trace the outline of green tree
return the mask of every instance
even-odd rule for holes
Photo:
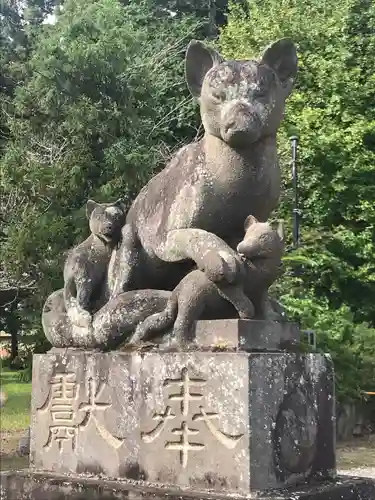
[[[13,97],[16,87],[24,80],[25,74],[25,63],[28,59],[32,49],[33,39],[33,35],[48,15],[52,13],[56,5],[58,0],[30,0],[26,3],[15,0],[3,0],[0,4],[0,100],[3,104],[0,108],[0,156],[2,148],[4,149],[9,132],[5,125],[6,121],[6,103]]]
[[[35,324],[39,325],[41,305],[47,294],[61,286],[64,251],[83,238],[87,230],[83,206],[89,197],[102,201],[123,197],[128,203],[153,172],[164,164],[173,149],[196,136],[198,129],[197,111],[184,83],[183,58],[186,45],[200,27],[200,21],[188,16],[177,20],[168,15],[149,21],[149,5],[147,1],[131,2],[125,6],[117,0],[100,0],[93,2],[67,0],[62,10],[56,11],[56,24],[43,25],[33,32],[34,40],[30,56],[24,64],[25,78],[14,88],[14,95],[8,104],[6,126],[9,131],[9,139],[1,163],[1,182],[2,198],[1,211],[3,236],[0,254],[0,260],[6,264],[6,274],[16,279],[25,276],[38,282],[38,293],[29,298],[29,308],[34,311]]]
[[[166,15],[174,17],[178,19],[188,16],[193,16],[202,22],[200,31],[203,38],[210,37],[216,38],[218,28],[225,25],[228,8],[228,0],[148,0],[149,8],[153,15],[152,18]],[[133,0],[123,0],[127,5]]]
[[[27,77],[27,61],[31,56],[35,35],[45,19],[52,13],[55,7],[56,0],[30,0],[26,3],[15,0],[3,0],[0,4],[0,159],[6,150],[11,136],[9,125],[15,112],[12,103],[17,87],[21,85]],[[12,333],[12,359],[17,355],[17,338],[19,334],[17,306],[29,295],[33,293],[33,280],[23,273],[16,278],[9,273],[2,260],[0,268],[0,322],[5,330]],[[17,204],[22,203],[22,197],[18,196],[17,189],[3,189],[5,181],[3,168],[1,168],[0,225],[0,247],[4,244],[7,238],[9,215]]]
[[[375,3],[367,0],[320,1],[316,0],[296,1],[288,0],[249,0],[247,10],[232,3],[227,27],[222,30],[220,44],[226,56],[236,58],[249,58],[260,53],[268,43],[282,37],[291,37],[298,46],[300,68],[295,90],[288,102],[286,119],[280,133],[280,146],[284,180],[284,194],[278,216],[290,221],[291,208],[290,155],[288,136],[297,134],[300,138],[300,192],[303,215],[302,222],[302,247],[289,263],[289,272],[278,288],[279,295],[295,318],[300,319],[302,326],[316,329],[322,347],[329,347],[342,362],[352,360],[352,366],[357,376],[354,393],[358,396],[360,388],[370,383],[361,367],[364,359],[358,346],[365,345],[359,338],[366,338],[371,345],[370,351],[375,354],[375,321],[375,306],[372,298],[375,294],[375,189],[372,181],[375,173],[375,126],[373,101],[375,94],[375,81],[372,62],[375,51]],[[344,371],[339,367],[339,376],[345,377]],[[345,391],[345,382],[339,388]]]

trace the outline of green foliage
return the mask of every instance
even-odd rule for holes
[[[32,380],[32,364],[30,363],[23,369],[19,371],[18,376],[18,381],[21,382],[26,383],[30,383]]]
[[[228,0],[150,0],[149,3],[155,16],[164,15],[166,11],[171,13],[172,15],[181,17],[193,14],[202,21],[202,33],[203,37],[215,37],[217,34],[217,27],[225,24],[228,7]]]
[[[307,287],[306,282],[306,275],[314,273],[318,274],[319,270],[324,264],[325,255],[321,259],[315,247],[306,246],[288,255],[284,260],[286,271],[285,276],[274,287],[274,292],[286,308],[290,319],[299,323],[303,330],[311,330],[315,332],[317,337],[317,347],[319,351],[330,353],[334,362],[336,374],[336,385],[337,395],[340,401],[367,399],[365,391],[373,391],[375,377],[375,329],[364,322],[358,323],[348,305],[342,304],[338,307],[333,307],[327,298],[322,295],[316,295],[313,286]]]
[[[167,13],[156,18],[150,17],[150,6],[147,0],[126,2],[126,6],[116,0],[100,0],[93,2],[66,0],[63,10],[56,10],[56,24],[38,25],[33,31],[33,42],[29,57],[23,63],[23,79],[15,89],[14,96],[2,105],[9,137],[1,161],[1,188],[3,196],[1,207],[4,234],[0,254],[1,261],[6,263],[6,272],[16,280],[25,275],[37,280],[39,293],[27,301],[26,306],[33,311],[34,326],[40,322],[40,311],[47,294],[61,286],[63,253],[87,233],[87,222],[84,215],[84,205],[89,196],[101,202],[122,197],[128,204],[153,172],[164,164],[172,150],[197,134],[197,111],[184,83],[183,58],[186,45],[200,28],[200,21],[191,17],[175,20]]]
[[[375,294],[375,213],[373,180],[375,172],[375,115],[372,103],[375,95],[375,81],[372,62],[375,51],[375,3],[369,0],[349,0],[337,1],[248,0],[247,10],[233,2],[227,27],[222,30],[220,44],[226,56],[236,58],[248,58],[258,54],[271,42],[282,37],[291,37],[297,43],[300,68],[295,90],[288,102],[287,113],[280,135],[281,162],[283,170],[284,194],[278,215],[288,221],[290,230],[291,196],[289,135],[298,135],[300,139],[299,186],[303,214],[302,221],[302,247],[299,252],[290,254],[285,262],[288,272],[276,289],[293,318],[300,320],[302,327],[316,330],[320,348],[331,351],[336,365],[340,397],[359,397],[362,390],[369,390],[375,379],[375,308],[373,298]]]
[[[102,202],[121,197],[129,203],[148,178],[166,163],[171,151],[200,135],[198,112],[184,83],[183,57],[189,39],[214,35],[216,25],[225,25],[226,0],[210,2],[177,0],[65,0],[29,0],[23,11],[15,0],[5,0],[0,7],[0,214],[0,258],[7,281],[36,280],[39,292],[22,300],[18,308],[24,331],[40,331],[40,310],[47,295],[62,285],[62,264],[65,251],[88,233],[83,207],[89,196]],[[375,349],[375,236],[374,179],[375,167],[375,82],[373,64],[375,49],[375,4],[370,0],[305,0],[244,0],[232,3],[228,24],[221,32],[219,46],[227,57],[244,58],[259,54],[269,42],[288,35],[298,44],[300,67],[296,88],[288,102],[287,113],[279,137],[283,178],[283,197],[277,217],[284,219],[291,235],[290,134],[300,136],[300,194],[302,205],[302,248],[285,256],[286,275],[274,290],[303,328],[316,330],[320,349],[330,351],[336,363],[339,398],[358,398],[363,390],[373,390]],[[44,336],[36,337],[36,350],[45,350]],[[54,11],[56,24],[44,24],[47,15]]]

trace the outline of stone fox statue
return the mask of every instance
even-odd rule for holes
[[[213,305],[219,296],[222,301],[210,317],[219,319],[221,306],[230,304],[218,292],[236,286],[249,270],[236,249],[243,236],[243,222],[250,213],[264,224],[278,203],[280,187],[280,175],[277,156],[276,134],[283,116],[286,100],[292,89],[297,70],[296,48],[290,39],[282,39],[269,46],[258,60],[229,61],[223,59],[219,53],[195,40],[188,45],[185,62],[187,84],[193,96],[198,99],[205,133],[202,139],[183,148],[172,158],[171,162],[142,189],[128,212],[119,236],[106,241],[107,233],[93,231],[92,244],[85,243],[73,251],[65,268],[65,302],[61,290],[47,298],[43,314],[43,323],[46,334],[55,344],[87,347],[114,345],[131,335],[138,324],[149,316],[164,310],[172,292],[183,279],[182,287],[191,279],[190,286],[196,287],[191,272],[210,289],[214,284]],[[242,306],[241,314],[251,316],[253,306],[255,317],[266,317],[267,301],[262,293],[254,292],[254,296],[246,292]],[[70,318],[71,303],[78,305],[80,314],[86,310],[90,321],[83,325]],[[104,297],[96,307],[96,296]],[[63,327],[67,315],[69,328]],[[183,323],[180,331],[187,331]]]
[[[149,340],[157,333],[172,328],[178,344],[182,343],[187,340],[193,326],[194,321],[200,319],[205,310],[222,311],[228,311],[225,301],[233,305],[239,317],[243,319],[255,317],[261,319],[270,318],[271,309],[267,292],[272,283],[278,278],[281,272],[281,263],[284,247],[284,233],[282,223],[275,231],[269,223],[260,223],[252,215],[245,220],[245,237],[238,245],[237,250],[244,260],[244,266],[245,272],[241,279],[231,285],[225,285],[212,282],[201,270],[195,270],[189,273],[178,285],[172,293],[164,310],[149,317],[138,326],[130,342],[137,343],[142,340]]]
[[[99,204],[92,200],[88,200],[86,208],[86,212],[89,223],[91,234],[86,240],[70,251],[64,267],[64,296],[65,306],[68,312],[73,308],[81,314],[82,318],[88,319],[94,308],[98,309],[100,305],[98,302],[104,293],[106,275],[111,255],[115,246],[119,244],[121,236],[121,229],[125,222],[125,216],[124,207],[121,200],[111,203]]]
[[[129,210],[123,230],[123,239],[119,249],[114,252],[109,281],[113,297],[124,291],[146,288],[173,290],[184,276],[195,267],[204,272],[211,281],[230,283],[242,272],[242,261],[235,250],[243,234],[243,222],[249,213],[264,223],[279,202],[280,178],[276,145],[276,133],[283,116],[286,99],[291,91],[297,70],[296,48],[290,39],[282,39],[270,46],[259,60],[225,61],[219,53],[199,42],[192,40],[187,50],[185,63],[187,84],[191,92],[199,101],[205,133],[202,139],[181,149],[166,167],[142,189]]]

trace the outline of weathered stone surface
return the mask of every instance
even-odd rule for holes
[[[223,346],[247,351],[256,350],[270,350],[291,349],[299,345],[300,337],[300,331],[296,323],[284,322],[228,319],[230,320],[203,320],[196,322],[194,334],[197,344],[201,347],[211,347]]]
[[[265,319],[280,319],[280,315],[273,309],[268,294],[268,289],[281,273],[282,267],[282,258],[284,246],[282,224],[276,231],[270,224],[258,222],[251,214],[244,223],[245,236],[236,249],[242,257],[243,273],[239,280],[232,284],[226,283],[222,284],[213,282],[205,273],[198,269],[192,271],[183,278],[173,291],[164,310],[150,316],[144,321],[139,324],[129,342],[134,343],[154,338],[157,333],[173,328],[173,335],[177,345],[182,345],[191,338],[194,322],[203,318],[234,318],[238,317],[242,319],[258,318]],[[209,252],[207,258],[212,260],[212,267],[221,267],[222,263],[217,257],[216,252]]]
[[[120,199],[114,203],[99,204],[92,200],[87,201],[86,213],[89,220],[91,234],[87,239],[69,252],[64,268],[64,293],[65,305],[73,323],[79,326],[87,326],[91,321],[91,314],[100,308],[106,301],[106,279],[108,266],[112,252],[120,240],[121,234],[121,229],[125,222],[125,209]]]
[[[195,489],[245,493],[292,484],[312,475],[331,476],[335,470],[334,443],[334,407],[331,359],[319,354],[300,355],[291,353],[201,352],[102,353],[66,350],[34,357],[31,445],[31,466],[37,469],[62,473],[93,473],[115,478],[131,478]]]
[[[252,498],[267,500],[373,500],[375,496],[375,481],[363,478],[347,477],[338,478],[334,481],[324,482],[319,485],[311,485],[285,490],[277,490],[270,492],[246,496],[227,494],[220,492],[211,493],[175,488],[159,488],[154,485],[125,480],[110,480],[101,478],[72,475],[67,476],[63,475],[30,471],[19,471],[1,473],[0,500],[127,500],[132,499],[161,500],[241,500]]]
[[[18,444],[18,452],[21,456],[25,456],[29,455],[30,451],[30,427],[29,427],[22,436]]]
[[[164,342],[166,336],[172,329],[172,336],[175,344],[181,346],[193,338],[194,323],[201,318],[250,318],[274,320],[284,318],[267,295],[268,288],[281,272],[281,262],[283,243],[281,230],[274,230],[269,223],[258,223],[254,217],[248,216],[245,237],[239,245],[243,259],[244,273],[239,281],[231,285],[215,283],[208,278],[205,273],[197,269],[187,274],[180,282],[172,293],[160,290],[139,290],[125,292],[114,297],[93,315],[82,309],[76,318],[71,315],[78,310],[76,306],[67,309],[67,288],[51,293],[43,308],[42,321],[45,332],[52,345],[56,347],[91,348],[113,348],[124,342],[138,344],[143,341]],[[78,289],[71,269],[76,269],[82,256],[79,245],[78,255],[73,251],[71,256],[70,283],[71,289]],[[88,239],[82,248],[99,249]],[[84,280],[81,279],[82,293],[89,290]],[[77,324],[85,315],[89,317],[87,324]],[[222,261],[217,261],[215,253],[212,257],[220,267]],[[87,279],[92,287],[94,280],[89,276]],[[87,271],[86,267],[82,265],[81,272]],[[98,240],[104,248],[110,247]],[[105,208],[99,205],[100,211]]]

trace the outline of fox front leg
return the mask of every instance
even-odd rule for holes
[[[132,283],[134,279],[134,275],[139,265],[139,260],[140,244],[135,235],[132,227],[130,224],[126,224],[122,229],[121,236],[121,242],[118,248],[114,249],[110,261],[108,269],[108,286],[111,297],[115,297],[122,293],[132,289]]]
[[[180,229],[169,231],[165,243],[154,250],[160,259],[169,262],[176,262],[188,259],[193,260],[199,269],[204,272],[208,279],[214,282],[224,282],[231,283],[237,280],[244,272],[243,264],[238,254],[227,244],[222,239],[215,235],[204,230],[194,228]]]
[[[245,294],[243,288],[240,284],[236,285],[222,286],[219,284],[217,285],[220,296],[230,302],[235,308],[238,314],[240,319],[249,319],[253,318],[255,314],[255,310],[254,306],[252,302]]]
[[[92,317],[89,311],[90,306],[91,290],[90,283],[85,280],[80,280],[78,284],[76,281],[76,286],[77,294],[75,298],[71,297],[68,304],[66,304],[67,308],[67,314],[73,325],[80,327],[84,327],[88,328],[91,324],[92,320]]]

